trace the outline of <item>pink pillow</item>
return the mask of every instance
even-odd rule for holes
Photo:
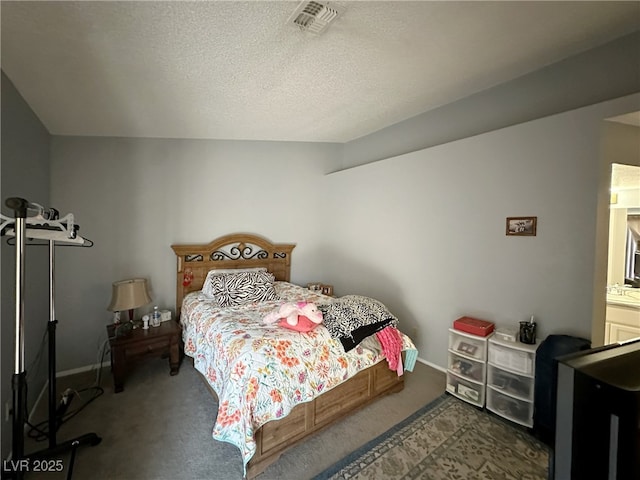
[[[278,321],[278,325],[285,328],[304,333],[307,333],[319,325],[311,321],[308,317],[301,315],[298,316],[298,321],[296,325],[291,325],[287,323],[286,319],[282,319]]]

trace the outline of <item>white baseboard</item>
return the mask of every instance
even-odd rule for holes
[[[110,361],[103,361],[101,365],[98,363],[77,368],[58,372],[56,374],[56,378],[63,377],[97,369],[100,365],[102,368],[110,366]]]

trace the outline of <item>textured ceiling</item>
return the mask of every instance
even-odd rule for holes
[[[640,190],[640,167],[628,165],[619,164],[613,163],[612,168],[611,187],[612,191],[631,190]]]
[[[630,113],[610,118],[609,120],[629,125],[640,127],[640,112],[632,112]]]
[[[517,77],[640,28],[640,2],[336,2],[346,10],[321,37],[302,32],[286,22],[299,2],[1,2],[2,69],[52,134],[145,137],[241,139],[340,142],[349,141],[434,108]]]

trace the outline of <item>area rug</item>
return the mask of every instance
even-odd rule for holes
[[[414,414],[375,439],[371,441],[319,475],[313,480],[362,479],[401,479],[462,480],[483,479],[506,480],[547,480],[549,449],[526,430],[518,427],[495,415],[472,406],[452,396],[445,394],[419,410]]]

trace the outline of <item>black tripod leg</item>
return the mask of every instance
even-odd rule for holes
[[[12,378],[13,398],[13,413],[12,436],[12,458],[19,460],[24,458],[24,428],[26,396],[26,372],[14,373]],[[21,468],[17,468],[15,472],[17,480],[21,480],[24,473]]]
[[[49,367],[48,374],[49,381],[48,392],[48,432],[49,448],[55,448],[57,441],[56,436],[58,425],[56,414],[56,388],[57,384],[56,377],[56,328],[57,320],[50,320],[47,325],[48,335],[48,363]]]
[[[67,476],[67,480],[71,480],[72,476],[73,469],[76,453],[77,448],[80,442],[74,441],[72,445],[71,455],[68,467]]]
[[[71,451],[70,463],[67,476],[67,480],[71,478],[77,448],[83,445],[96,446],[102,441],[101,437],[94,433],[88,433],[76,438],[57,444],[55,448],[50,448],[33,453],[27,456],[30,460],[55,457],[61,454]]]

